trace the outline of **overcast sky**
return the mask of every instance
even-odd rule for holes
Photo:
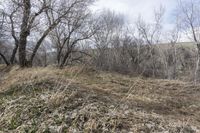
[[[143,19],[149,22],[152,22],[153,20],[153,16],[154,10],[159,8],[161,5],[165,8],[165,12],[164,21],[165,27],[163,28],[167,29],[170,28],[172,23],[173,17],[173,10],[174,10],[176,6],[177,0],[99,0],[93,5],[92,9],[96,11],[97,10],[108,9],[124,14],[127,19],[129,22],[130,23],[134,23],[138,17],[139,15],[143,16]]]

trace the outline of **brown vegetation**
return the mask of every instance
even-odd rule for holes
[[[114,73],[109,73],[98,71],[94,69],[85,67],[67,67],[62,70],[51,67],[44,68],[20,69],[18,67],[14,67],[9,70],[5,70],[6,73],[1,80],[0,105],[0,128],[2,132],[28,132],[43,132],[47,131],[52,132],[146,132],[168,132],[173,133],[177,132],[184,133],[198,133],[200,129],[200,116],[200,107],[199,103],[200,87],[194,86],[192,84],[179,81],[145,79],[141,78],[135,78]]]

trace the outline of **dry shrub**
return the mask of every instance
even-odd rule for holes
[[[62,71],[58,69],[52,68],[47,68],[49,67],[43,68],[40,67],[36,68],[31,68],[21,69],[17,66],[15,66],[11,68],[9,72],[6,73],[2,81],[2,85],[0,86],[0,90],[4,90],[9,88],[10,86],[18,84],[18,85],[26,83],[34,83],[39,81],[43,81],[49,79],[55,79],[56,82],[59,78],[60,80],[59,75],[62,75]]]
[[[65,96],[63,93],[54,93],[56,94],[51,94],[47,102],[48,106],[54,108],[58,107],[64,102]]]

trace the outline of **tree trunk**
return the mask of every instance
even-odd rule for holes
[[[0,55],[8,67],[10,64],[7,60],[5,56],[1,53],[0,54]]]
[[[60,65],[60,68],[63,68],[71,52],[70,50],[68,51],[67,52],[64,57]]]
[[[199,79],[198,80],[199,76],[199,72],[200,62],[200,44],[198,43],[197,42],[197,47],[198,51],[196,64],[195,75],[195,80],[194,78],[195,85],[196,85]]]
[[[18,48],[18,44],[16,44],[14,49],[13,50],[10,60],[10,63],[13,64],[14,64],[15,59]]]
[[[175,45],[174,43],[173,49],[174,49],[173,53],[174,55],[173,62],[174,66],[173,69],[173,79],[176,79],[177,77],[177,50]]]
[[[25,38],[21,38],[23,39],[20,39],[19,52],[19,63],[20,67],[27,67],[26,53],[26,44],[27,42]]]
[[[61,50],[62,49],[58,48],[57,53],[57,60],[58,66],[60,64],[61,56]]]
[[[21,29],[19,43],[19,63],[20,67],[27,67],[28,65],[26,58],[26,53],[27,37],[28,37],[30,33],[30,29],[28,29],[28,24],[30,16],[31,10],[31,5],[30,0],[23,0],[24,7],[23,12],[23,20],[21,25]]]
[[[34,58],[37,52],[43,41],[49,33],[50,32],[56,27],[57,23],[56,23],[52,25],[44,32],[44,33],[37,43],[36,44],[35,48],[34,48],[33,52],[29,61],[29,64],[32,66]]]

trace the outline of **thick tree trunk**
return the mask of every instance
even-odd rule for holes
[[[20,38],[19,52],[19,63],[20,67],[27,67],[28,63],[27,65],[26,54],[26,42],[27,44],[26,38],[22,38],[21,40]]]
[[[28,28],[28,24],[30,16],[31,10],[31,5],[30,0],[23,0],[24,7],[23,12],[23,20],[21,25],[21,29],[19,43],[19,63],[20,67],[27,67],[28,65],[26,58],[26,53],[27,37],[28,37],[30,33],[30,29]]]
[[[5,56],[1,53],[0,54],[0,55],[8,67],[9,64],[10,66],[10,64],[7,60]]]

